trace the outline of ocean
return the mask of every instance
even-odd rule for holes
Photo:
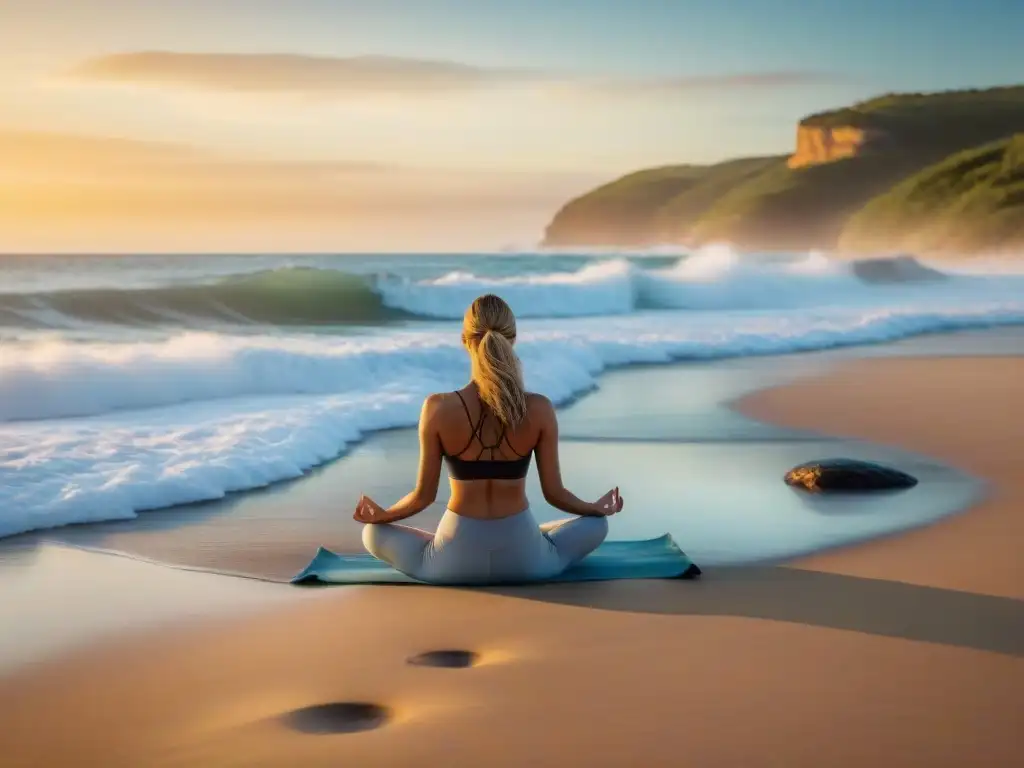
[[[527,386],[564,406],[594,389],[609,368],[748,358],[889,342],[929,333],[1024,324],[1024,271],[992,262],[951,269],[902,258],[868,264],[833,260],[822,254],[742,254],[716,246],[698,251],[365,255],[0,256],[0,538],[77,523],[129,520],[144,512],[179,507],[304,477],[312,469],[346,454],[373,433],[415,425],[424,395],[464,385],[469,367],[457,330],[465,308],[479,293],[495,292],[507,299],[519,317],[519,342]]]

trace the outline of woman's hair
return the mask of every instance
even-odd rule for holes
[[[481,400],[503,424],[514,428],[524,420],[526,412],[526,397],[519,360],[513,348],[516,337],[516,321],[512,310],[504,300],[492,293],[478,297],[471,305],[464,315],[463,340],[467,347],[471,360],[472,380],[476,384]]]

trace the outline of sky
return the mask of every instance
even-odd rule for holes
[[[1019,0],[729,0],[516,0],[13,0],[0,0],[0,251],[190,250],[195,251],[484,250],[533,244],[560,203],[620,174],[644,167],[791,151],[800,117],[890,91],[983,87],[1024,82],[1024,3]]]

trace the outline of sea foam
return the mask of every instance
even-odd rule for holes
[[[502,295],[521,319],[615,316],[650,310],[710,310],[787,309],[837,305],[886,306],[938,295],[957,302],[965,295],[1012,299],[1024,293],[1024,275],[989,268],[982,270],[929,268],[908,257],[857,262],[832,260],[816,252],[799,256],[742,255],[723,247],[710,247],[682,259],[606,258],[582,263],[561,261],[546,264],[543,258],[489,260],[479,274],[464,269],[442,270],[428,277],[413,277],[424,269],[366,271],[367,265],[340,260],[302,263],[256,260],[251,272],[240,273],[241,265],[221,266],[208,275],[186,274],[136,276],[127,285],[105,284],[95,275],[87,282],[59,281],[43,290],[0,293],[0,328],[73,330],[97,325],[196,328],[252,326],[290,327],[316,325],[375,326],[427,320],[458,319],[475,296],[490,292]],[[110,270],[103,279],[116,282],[116,272]],[[522,270],[512,274],[501,271],[518,267]]]
[[[338,455],[370,431],[414,424],[425,395],[464,385],[469,371],[455,323],[425,323],[355,336],[302,334],[230,335],[190,332],[151,342],[86,344],[55,340],[37,344],[0,344],[0,536],[70,523],[133,517],[137,512],[208,499],[294,477]],[[892,340],[924,332],[1024,323],[1024,297],[1014,301],[983,300],[968,293],[952,304],[944,294],[887,307],[834,305],[798,310],[654,311],[595,318],[522,320],[518,346],[528,386],[560,404],[593,386],[601,371],[611,366],[790,352]]]

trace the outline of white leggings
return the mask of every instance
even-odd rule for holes
[[[542,580],[558,574],[594,550],[607,536],[608,524],[606,517],[592,516],[578,517],[538,526],[529,508],[512,516],[494,520],[484,520],[462,517],[447,509],[434,534],[417,528],[395,524],[366,524],[362,534],[363,545],[371,554],[407,575],[425,582],[456,584],[478,584]]]

